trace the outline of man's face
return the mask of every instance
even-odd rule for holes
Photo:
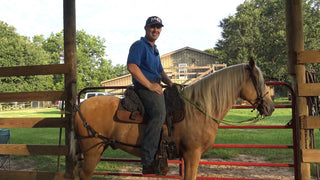
[[[161,25],[157,24],[149,26],[147,26],[145,27],[146,33],[146,38],[149,40],[147,41],[154,42],[158,39],[158,38],[160,35],[162,29]]]

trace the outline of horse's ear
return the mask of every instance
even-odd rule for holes
[[[255,67],[255,63],[253,59],[253,57],[250,57],[249,63],[249,67],[252,69],[256,68]]]

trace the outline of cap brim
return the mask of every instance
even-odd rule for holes
[[[161,27],[165,26],[164,25],[160,23],[156,22],[155,23],[151,23],[145,26],[149,26],[157,24],[162,26]]]

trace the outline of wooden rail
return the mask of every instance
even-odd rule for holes
[[[320,163],[320,150],[318,149],[303,149],[302,152],[302,161],[308,163]]]
[[[320,129],[320,116],[302,116],[300,117],[301,121],[301,128],[304,129]]]
[[[62,100],[66,100],[67,96],[65,91],[39,91],[37,92],[14,92],[4,93],[0,93],[0,101],[3,102],[19,102],[38,101],[49,101]]]
[[[68,146],[64,145],[39,145],[19,144],[0,144],[0,154],[15,155],[68,155]]]
[[[320,50],[313,50],[309,51],[301,51],[297,53],[297,62],[298,64],[313,63],[320,63]]]
[[[301,96],[320,96],[320,83],[300,83],[302,84],[298,84],[298,95]]]
[[[0,70],[0,77],[20,76],[42,75],[57,74],[65,74],[70,72],[70,65],[66,64],[51,64],[49,65],[41,65],[29,66],[25,66],[5,67],[1,67]]]
[[[0,170],[0,179],[3,180],[22,180],[20,179],[27,180],[71,180],[75,178],[70,178],[64,176],[66,175],[62,172],[46,172],[28,171],[19,171],[9,170],[11,171],[5,170]]]
[[[0,128],[61,128],[66,127],[67,120],[64,118],[0,118]]]

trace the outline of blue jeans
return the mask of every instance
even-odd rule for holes
[[[161,129],[166,117],[166,110],[164,96],[162,93],[161,95],[144,88],[138,88],[137,87],[136,92],[140,98],[144,106],[145,110],[145,112],[149,117],[143,138],[141,148],[141,160],[143,165],[151,165],[155,158],[156,153],[158,149],[160,139]]]

